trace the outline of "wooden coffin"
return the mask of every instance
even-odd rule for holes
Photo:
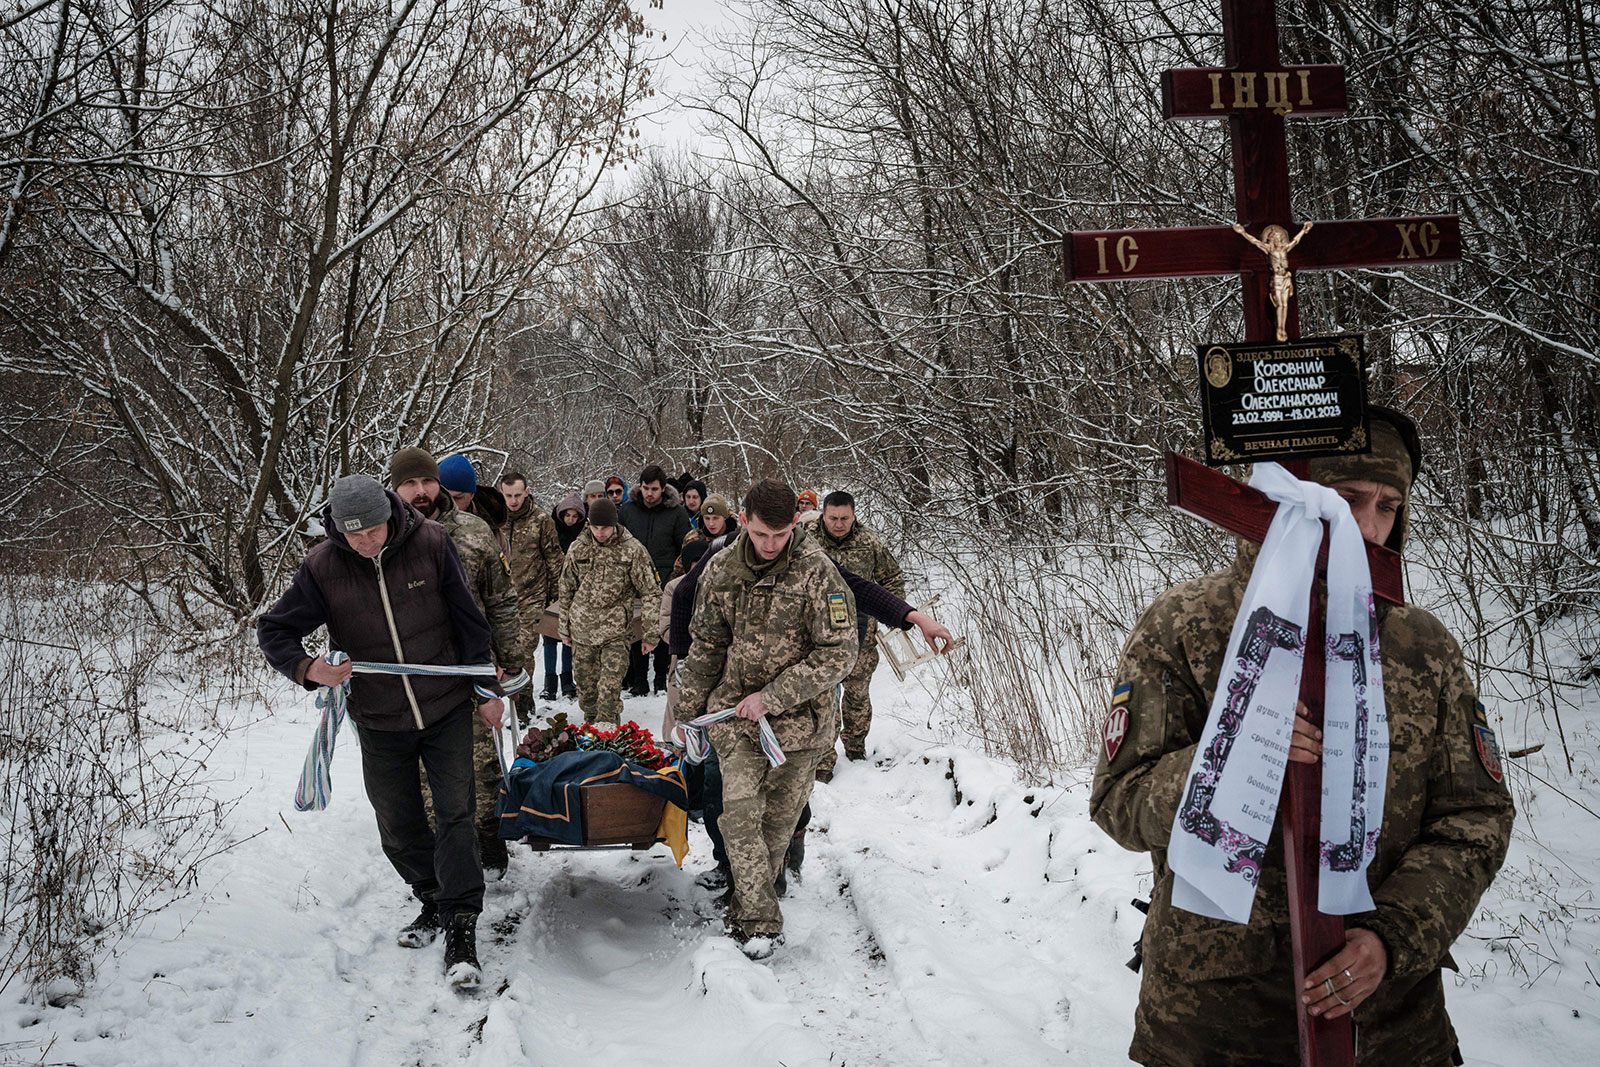
[[[581,817],[584,832],[582,848],[630,846],[636,850],[649,849],[658,841],[657,832],[666,803],[666,798],[643,791],[628,783],[585,785],[579,790]],[[574,847],[545,838],[530,836],[523,841],[536,851],[545,851],[553,847]]]

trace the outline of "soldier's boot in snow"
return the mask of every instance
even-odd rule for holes
[[[504,877],[509,863],[509,855],[505,840],[485,834],[479,837],[480,857],[482,867],[489,879],[497,881]]]
[[[547,701],[552,701],[556,699],[557,693],[557,679],[555,675],[550,673],[546,673],[542,697]]]
[[[763,960],[771,957],[779,946],[784,945],[785,939],[783,932],[768,935],[762,934],[748,934],[735,924],[729,927],[729,934],[746,956],[752,960]]]
[[[572,671],[565,671],[560,676],[560,686],[562,698],[573,699],[577,697],[577,692]]]
[[[706,919],[725,918],[728,911],[732,904],[734,893],[733,887],[730,883],[725,889],[710,900],[701,900],[694,903],[693,910],[696,915]]]
[[[786,854],[784,867],[795,876],[796,881],[800,880],[801,871],[805,856],[805,850],[806,830],[802,829],[793,836]]]
[[[864,740],[858,744],[852,744],[847,742],[844,747],[846,759],[852,761],[863,761],[867,759]]]
[[[730,867],[725,863],[720,863],[715,867],[701,873],[696,879],[696,884],[700,887],[707,890],[717,890],[726,888],[730,882]]]
[[[402,929],[397,936],[397,942],[400,947],[411,948],[421,948],[431,944],[440,933],[441,923],[439,911],[433,902],[425,901],[419,914],[412,922]]]
[[[444,958],[444,968],[448,984],[458,990],[468,991],[477,989],[481,985],[482,975],[476,952],[476,933],[477,912],[456,912],[450,919],[445,931],[446,944]]]

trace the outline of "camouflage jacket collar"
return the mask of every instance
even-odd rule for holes
[[[612,535],[604,542],[600,542],[593,534],[592,526],[586,526],[578,535],[576,544],[585,544],[592,546],[592,550],[607,551],[614,551],[617,547],[630,540],[636,540],[627,528],[619,524],[615,527]]]
[[[746,531],[741,530],[730,546],[730,557],[727,566],[732,575],[743,581],[755,582],[769,577],[775,579],[783,575],[794,560],[799,558],[805,552],[806,528],[802,525],[796,524],[793,535],[782,553],[772,561],[760,560]]]

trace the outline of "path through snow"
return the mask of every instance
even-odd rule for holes
[[[325,813],[294,814],[291,793],[315,718],[309,699],[286,687],[275,691],[275,713],[230,736],[215,757],[240,801],[231,814],[235,848],[204,867],[205,899],[167,911],[122,945],[82,1002],[64,1009],[0,1004],[0,1063],[314,1065],[739,1065],[1096,1065],[1125,1063],[1138,979],[1123,966],[1143,920],[1128,902],[1149,890],[1147,858],[1122,852],[1087,821],[1085,782],[1030,789],[1005,765],[932,736],[928,693],[883,671],[876,678],[871,764],[842,764],[833,784],[818,787],[805,872],[784,903],[789,942],[772,961],[751,963],[701,913],[712,896],[692,880],[711,863],[704,833],[691,825],[692,853],[679,871],[666,851],[533,854],[515,848],[508,878],[490,885],[479,933],[487,992],[464,1000],[444,988],[440,945],[408,952],[393,937],[415,909],[380,851],[352,737],[345,735],[334,762],[334,799]],[[1575,977],[1526,990],[1510,980],[1450,988],[1452,1010],[1474,1063],[1579,1063],[1600,1041],[1593,986]],[[662,703],[652,697],[627,702],[627,713],[654,728]],[[1474,965],[1492,949],[1469,944],[1465,963]]]

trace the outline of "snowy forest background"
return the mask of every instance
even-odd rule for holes
[[[262,676],[249,628],[298,563],[325,487],[344,472],[380,472],[399,446],[473,453],[482,478],[516,467],[546,505],[587,478],[660,460],[734,494],[767,473],[804,485],[850,488],[970,644],[948,693],[983,746],[1038,782],[1085,773],[1120,642],[1155,590],[1223,563],[1230,543],[1163,504],[1159,454],[1197,451],[1194,342],[1239,334],[1235,279],[1067,288],[1058,265],[1058,237],[1069,229],[1231,222],[1232,178],[1224,124],[1161,122],[1158,72],[1222,62],[1216,5],[1114,0],[767,0],[743,10],[707,52],[705,80],[669,100],[655,88],[664,43],[643,9],[617,0],[120,0],[10,0],[0,11],[0,450],[5,670],[0,721],[6,839],[0,986],[84,979],[94,948],[190,883],[226,813],[206,792],[195,737],[220,726],[198,695],[147,721],[147,692],[206,663],[209,684],[248,694]],[[1459,213],[1464,257],[1456,267],[1307,274],[1297,279],[1305,334],[1362,331],[1376,368],[1372,396],[1417,416],[1428,444],[1408,554],[1408,586],[1461,637],[1509,751],[1518,790],[1549,790],[1597,819],[1600,562],[1600,27],[1586,0],[1287,0],[1278,6],[1285,57],[1346,67],[1351,115],[1288,122],[1296,216],[1308,219]],[[692,152],[646,145],[639,124],[665,108],[691,109],[703,131]],[[1552,922],[1589,922],[1551,882]]]

